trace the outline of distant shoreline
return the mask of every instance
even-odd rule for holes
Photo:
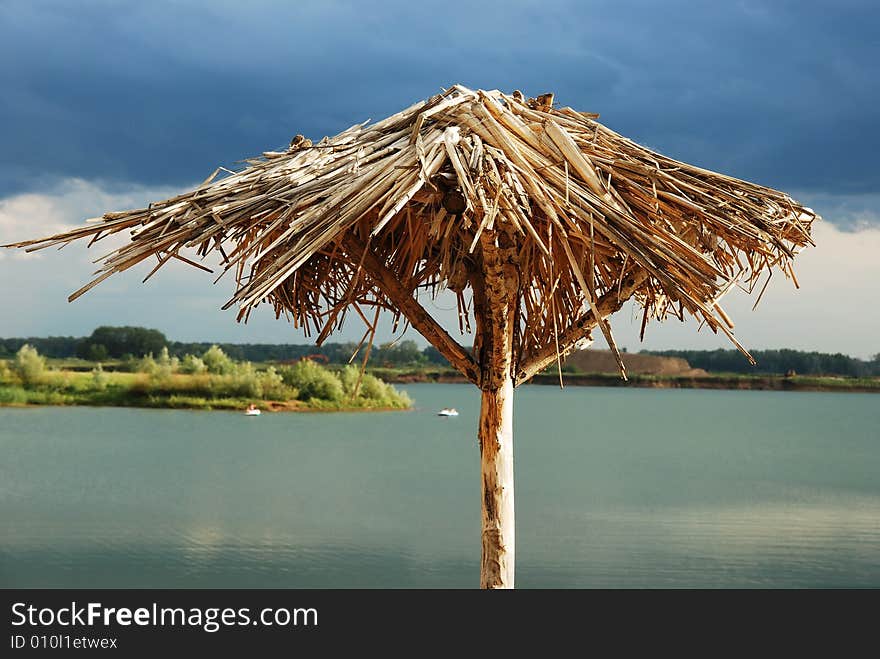
[[[636,375],[630,376],[628,381],[623,381],[618,375],[604,374],[591,375],[564,375],[563,380],[564,384],[572,386],[614,386],[667,389],[674,388],[727,390],[798,391],[851,393],[880,393],[880,380],[873,383],[850,382],[845,378],[821,378],[810,376],[799,377],[771,376],[714,375],[702,376],[654,376]],[[558,376],[544,374],[533,377],[532,383],[542,385],[559,384]]]
[[[244,408],[218,407],[181,406],[171,405],[103,404],[92,402],[60,403],[12,403],[0,402],[0,409],[34,409],[51,407],[60,408],[103,408],[165,410],[195,412],[228,412],[244,414]],[[298,407],[273,402],[266,406],[260,407],[261,411],[269,414],[282,413],[308,414],[394,412],[404,412],[413,411],[412,407],[406,408],[384,407],[312,407],[305,405]]]
[[[571,386],[631,387],[665,389],[684,388],[695,389],[837,392],[842,393],[880,393],[880,378],[849,378],[839,377],[725,374],[687,376],[634,374],[628,376],[628,381],[623,381],[618,374],[606,373],[578,374],[563,373],[563,385]],[[387,382],[394,384],[427,383],[468,383],[466,379],[457,373],[449,371],[397,371],[393,369],[372,369],[373,373]],[[544,373],[534,376],[528,383],[538,385],[559,385],[559,374]]]
[[[96,392],[79,393],[75,395],[57,396],[48,395],[22,387],[16,387],[23,395],[17,400],[10,400],[0,395],[0,408],[78,407],[179,410],[192,411],[219,411],[244,413],[250,404],[254,404],[263,413],[306,413],[411,411],[412,406],[400,407],[376,404],[353,404],[342,402],[288,400],[284,401],[264,399],[231,398],[210,400],[163,396],[103,396]],[[10,390],[8,386],[4,388],[6,393]]]

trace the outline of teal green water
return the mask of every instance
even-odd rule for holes
[[[472,587],[479,582],[479,464],[475,435],[479,398],[475,389],[465,385],[406,386],[418,409],[405,413],[267,414],[255,419],[236,413],[76,408],[0,409],[0,587]],[[516,395],[517,586],[531,587],[880,587],[880,396],[845,394],[534,387],[521,388]],[[454,405],[462,414],[453,420],[435,417],[436,409]]]

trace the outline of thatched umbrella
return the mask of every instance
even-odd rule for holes
[[[96,223],[55,236],[17,244],[34,250],[89,237],[90,243],[128,229],[131,240],[106,257],[96,279],[70,296],[71,301],[105,279],[150,258],[159,258],[148,277],[173,258],[203,267],[181,253],[192,247],[201,258],[215,251],[236,280],[236,292],[224,308],[237,307],[239,320],[264,301],[322,343],[353,309],[374,333],[380,309],[416,328],[464,376],[483,391],[479,433],[482,478],[482,587],[514,586],[514,517],[512,423],[514,387],[563,359],[598,326],[626,374],[606,319],[632,297],[643,307],[642,333],[648,318],[696,316],[713,331],[722,331],[748,356],[730,332],[733,326],[718,301],[734,284],[753,290],[763,272],[777,268],[792,279],[791,261],[798,249],[810,243],[810,226],[816,215],[780,192],[673,160],[624,138],[595,121],[597,115],[554,107],[552,94],[526,100],[520,92],[476,91],[457,86],[375,124],[363,123],[316,143],[297,135],[285,151],[263,153],[238,172],[219,170],[195,190],[141,209],[106,214]],[[446,288],[457,295],[461,333],[473,333],[473,350],[461,346],[420,304]]]

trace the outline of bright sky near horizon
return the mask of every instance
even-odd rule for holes
[[[826,218],[814,228],[818,248],[806,250],[795,263],[801,290],[776,275],[755,312],[752,298],[733,292],[725,302],[740,340],[749,348],[791,347],[868,357],[880,351],[880,169],[876,163],[880,134],[876,129],[880,81],[874,69],[880,58],[880,6],[875,2],[654,2],[650,1],[446,3],[441,8],[430,3],[280,2],[136,2],[7,0],[0,4],[0,127],[0,243],[47,234],[110,210],[140,206],[187,189],[220,165],[285,145],[296,132],[318,139],[369,118],[380,119],[455,82],[474,87],[523,90],[528,96],[554,90],[558,103],[600,113],[606,126],[673,157],[785,190]],[[158,328],[174,339],[249,342],[303,342],[307,339],[266,310],[244,327],[219,308],[231,293],[231,282],[176,264],[143,286],[144,268],[113,277],[70,306],[65,297],[90,278],[90,262],[109,248],[76,246],[30,255],[0,250],[0,336],[84,335],[100,324],[135,324]],[[689,323],[651,324],[643,348],[728,347],[727,340]],[[626,308],[612,320],[619,344],[638,351],[639,318]],[[442,298],[429,307],[451,326],[451,302]],[[359,339],[364,328],[354,318],[339,339]]]

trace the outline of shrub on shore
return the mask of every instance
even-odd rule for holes
[[[281,371],[284,383],[299,389],[301,399],[321,408],[343,403],[353,407],[370,407],[403,408],[409,407],[412,401],[406,394],[383,382],[374,376],[365,373],[361,378],[360,367],[349,365],[338,371],[332,371],[306,358],[296,364]]]
[[[92,379],[92,384],[95,390],[100,391],[104,391],[107,387],[109,381],[109,377],[104,371],[102,366],[99,362],[96,367],[91,371]]]
[[[204,352],[201,359],[209,373],[224,375],[232,374],[236,368],[236,364],[223,350],[216,345],[212,345],[209,349]]]
[[[402,408],[411,406],[412,401],[406,393],[397,391],[392,385],[388,384],[371,374],[365,374],[361,377],[360,368],[349,364],[339,372],[339,378],[342,384],[346,399],[354,403],[368,403],[377,407]]]
[[[16,354],[13,364],[13,370],[20,380],[26,385],[32,385],[37,383],[43,375],[46,369],[45,358],[41,357],[35,348],[28,344],[24,344]]]
[[[179,370],[180,373],[194,375],[199,375],[207,372],[207,366],[201,358],[190,354],[186,354],[180,363]]]
[[[282,370],[281,375],[283,383],[289,386],[296,388],[299,392],[301,399],[307,401],[313,399],[330,402],[339,402],[343,400],[345,394],[341,380],[331,371],[308,359],[302,359],[293,366]]]

